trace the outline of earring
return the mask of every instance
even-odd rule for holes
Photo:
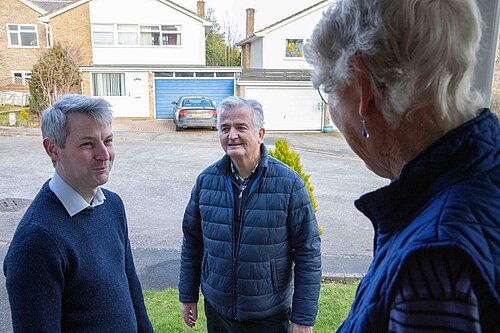
[[[364,120],[362,120],[362,133],[361,131],[362,136],[366,139],[370,137],[370,135],[366,126],[366,121]]]

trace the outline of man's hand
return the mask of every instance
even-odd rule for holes
[[[197,303],[181,303],[181,309],[184,322],[190,327],[194,327],[197,319]]]
[[[313,329],[313,327],[311,326],[307,326],[298,324],[291,322],[290,331],[290,333],[312,333]]]

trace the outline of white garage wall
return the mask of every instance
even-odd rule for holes
[[[322,120],[321,101],[319,96],[313,88],[309,86],[291,86],[287,87],[267,85],[261,85],[257,86],[244,86],[244,96],[248,99],[255,99],[263,105],[265,126],[266,130],[283,131],[288,131],[292,130],[299,131],[318,131],[322,129]]]

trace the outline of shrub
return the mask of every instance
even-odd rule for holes
[[[33,64],[32,75],[29,81],[30,97],[30,110],[35,113],[42,111],[45,108],[52,105],[59,96],[70,93],[80,93],[81,89],[80,85],[81,77],[78,66],[70,53],[59,43],[57,43],[38,59],[37,63]]]
[[[290,150],[287,139],[281,139],[277,138],[275,141],[275,151],[269,150],[269,155],[273,157],[287,165],[292,169],[298,173],[304,181],[307,188],[309,192],[312,205],[315,212],[317,211],[317,203],[313,194],[314,189],[311,185],[309,179],[310,175],[304,173],[302,169],[302,165],[300,161],[300,156],[296,151]],[[318,223],[319,231],[321,235],[323,232],[321,225]]]

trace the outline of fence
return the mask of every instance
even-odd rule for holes
[[[8,92],[10,91],[4,92],[0,91],[0,105],[14,105],[27,106],[29,102],[29,93],[17,92]]]

